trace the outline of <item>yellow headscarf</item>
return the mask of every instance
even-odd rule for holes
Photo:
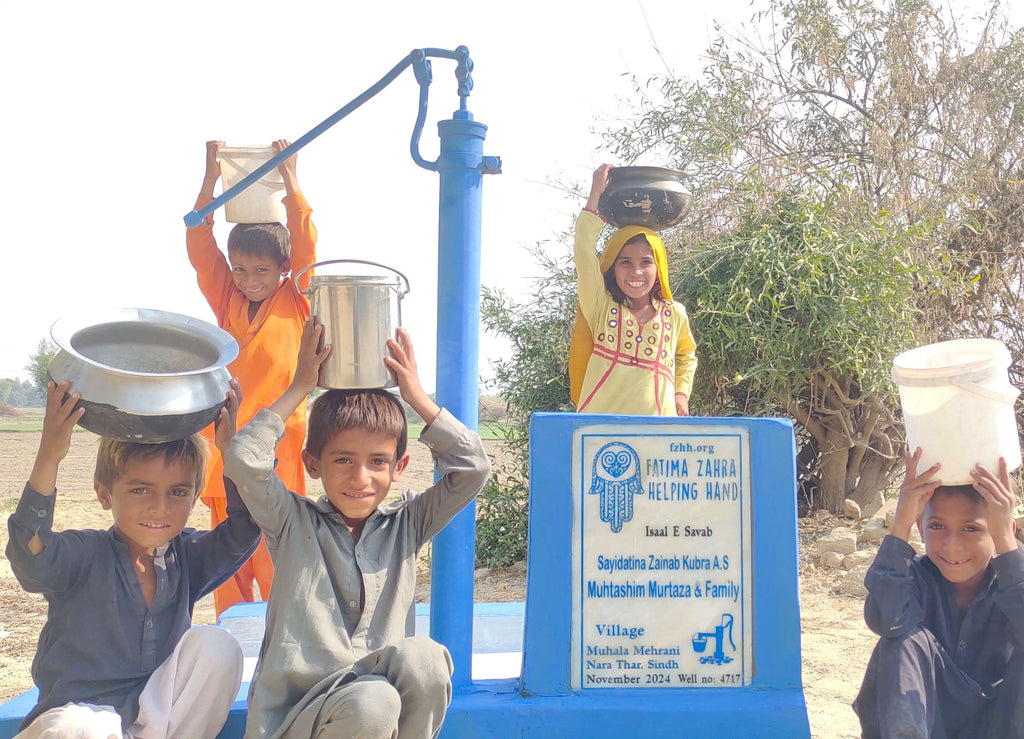
[[[620,251],[629,240],[639,235],[644,235],[653,252],[662,297],[667,300],[672,299],[669,283],[666,251],[661,237],[654,231],[646,227],[631,225],[622,228],[613,233],[609,238],[599,260],[601,274],[605,274],[613,265]],[[578,403],[586,370],[593,347],[593,337],[589,326],[578,307],[576,314],[571,341],[569,359],[570,392],[573,403]]]

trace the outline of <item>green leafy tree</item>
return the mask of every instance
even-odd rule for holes
[[[59,349],[48,339],[44,338],[39,341],[36,350],[29,356],[29,361],[24,368],[29,374],[33,383],[40,394],[45,397],[47,384],[47,368],[50,361]]]
[[[481,317],[485,330],[507,339],[512,344],[509,356],[493,362],[494,381],[508,405],[508,415],[513,423],[524,429],[532,412],[571,409],[567,369],[569,343],[573,318],[576,310],[575,279],[567,253],[559,256],[548,255],[539,244],[530,250],[531,257],[536,261],[543,276],[535,283],[532,295],[525,303],[518,304],[503,292],[484,287],[481,304]]]
[[[527,441],[518,426],[503,426],[500,431],[507,445],[507,453],[493,464],[491,476],[477,497],[476,542],[476,561],[479,566],[492,567],[503,567],[525,559],[527,551],[528,527],[528,466]]]
[[[861,502],[885,487],[901,468],[902,430],[891,387],[885,378],[894,354],[921,342],[967,335],[996,336],[1009,343],[1016,358],[1024,353],[1024,323],[1017,307],[1024,235],[1024,138],[1022,128],[1024,35],[1008,27],[995,2],[975,21],[956,19],[930,0],[853,0],[835,5],[817,0],[769,0],[755,16],[756,36],[721,35],[708,50],[708,64],[698,81],[665,76],[638,87],[638,118],[607,134],[608,142],[621,159],[655,157],[692,175],[695,211],[689,227],[674,236],[671,262],[687,303],[692,276],[687,260],[703,263],[705,245],[734,240],[735,248],[764,246],[753,226],[768,227],[772,244],[788,244],[787,230],[775,220],[791,192],[802,193],[814,207],[800,218],[825,219],[827,231],[800,229],[810,253],[861,243],[855,262],[836,263],[831,282],[810,281],[811,290],[795,291],[796,285],[767,285],[746,269],[717,287],[729,293],[758,290],[751,308],[759,321],[725,347],[714,332],[731,330],[692,305],[705,365],[698,383],[721,399],[749,390],[763,411],[775,404],[802,424],[804,484],[815,491],[815,503],[837,511],[848,494]],[[817,352],[797,351],[797,366],[763,345],[779,340],[789,322]],[[775,255],[807,278],[801,257],[781,247]],[[892,313],[889,326],[865,309],[864,296]],[[889,291],[884,265],[906,286],[905,294]],[[854,331],[837,330],[831,310],[850,314],[839,321]],[[766,314],[758,297],[779,304]],[[903,279],[911,264],[917,279]],[[811,302],[821,309],[799,310]]]
[[[45,403],[45,399],[31,381],[6,378],[0,381],[0,396],[1,398],[6,387],[8,394],[5,402],[14,407],[42,407]]]
[[[912,260],[918,234],[855,200],[787,192],[765,207],[757,200],[744,207],[739,225],[689,255],[675,271],[679,294],[686,296],[701,354],[696,401],[702,412],[713,414],[789,415],[803,427],[804,461],[812,470],[804,475],[805,497],[835,510],[849,492],[871,494],[888,484],[901,459],[900,424],[894,412],[895,400],[887,376],[892,357],[912,338],[923,311],[913,297],[929,279]]]
[[[695,203],[685,226],[667,235],[674,292],[691,309],[700,357],[694,411],[705,413],[786,413],[798,422],[802,481],[808,504],[838,510],[847,495],[862,502],[887,486],[902,467],[902,423],[888,372],[895,353],[927,341],[971,335],[995,336],[1008,343],[1016,360],[1010,371],[1020,381],[1024,351],[1024,318],[1018,308],[1024,253],[1024,32],[1010,28],[994,1],[977,18],[957,18],[930,0],[848,0],[839,4],[810,0],[767,0],[757,5],[749,35],[717,31],[703,73],[691,81],[668,74],[635,84],[635,118],[605,132],[606,143],[618,161],[665,165],[687,171]],[[515,360],[505,381],[510,388],[564,382],[564,365],[551,360],[548,346],[536,345]],[[566,320],[560,305],[551,304],[528,321],[543,326],[547,317]],[[509,405],[532,400],[529,393],[516,390]],[[514,327],[520,306],[506,305]]]
[[[525,558],[528,526],[529,420],[531,412],[565,410],[572,408],[569,392],[567,362],[572,321],[576,308],[574,277],[566,261],[550,256],[539,244],[530,251],[545,276],[535,283],[531,299],[520,305],[500,291],[483,288],[481,314],[485,329],[508,340],[511,345],[511,353],[493,364],[494,380],[507,404],[507,414],[499,432],[505,441],[506,451],[477,500],[477,562],[485,566],[502,566]]]
[[[12,390],[12,395],[10,400],[11,404],[26,407],[44,407],[46,398],[44,394],[40,393],[33,383],[26,381],[17,381]]]

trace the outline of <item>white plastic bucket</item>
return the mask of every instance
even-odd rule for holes
[[[946,486],[974,483],[970,472],[978,462],[996,472],[1000,457],[1005,457],[1009,470],[1021,466],[1021,450],[1014,410],[1019,391],[1010,384],[1007,372],[1011,354],[999,340],[977,338],[946,341],[920,347],[903,353],[895,358],[892,375],[900,390],[908,447],[912,452],[919,446],[922,450],[919,472],[938,462],[942,465],[937,476]]]
[[[275,168],[225,204],[225,220],[235,223],[249,223],[286,222],[286,212],[282,201],[284,186],[280,172]],[[276,154],[272,146],[260,147],[221,147],[218,152],[221,168],[222,187],[224,191],[235,185],[257,168],[265,163]]]

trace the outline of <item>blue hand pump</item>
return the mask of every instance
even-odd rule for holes
[[[452,51],[434,48],[414,49],[380,80],[201,209],[193,210],[183,218],[189,228],[201,224],[207,215],[226,203],[393,82],[410,65],[419,86],[418,110],[410,143],[411,158],[422,168],[440,173],[438,247],[437,402],[474,430],[478,425],[478,391],[480,244],[483,175],[501,173],[500,157],[482,155],[487,126],[474,120],[466,104],[471,89],[473,64],[465,45]],[[433,540],[430,635],[448,647],[455,669],[453,684],[457,690],[471,684],[473,597],[475,553],[475,505],[468,506]],[[455,60],[460,104],[450,120],[439,121],[440,152],[437,161],[427,161],[419,154],[419,141],[426,117],[429,87],[432,77],[430,57]]]

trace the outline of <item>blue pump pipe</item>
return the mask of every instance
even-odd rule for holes
[[[458,110],[451,119],[438,122],[441,145],[437,166],[440,177],[438,268],[437,401],[474,430],[478,425],[478,364],[480,321],[480,252],[482,175],[500,171],[500,160],[482,155],[486,126],[474,120],[468,110]],[[454,665],[453,685],[456,689],[471,684],[474,567],[475,561],[475,505],[471,503],[433,540],[430,625],[431,636],[449,647]]]

